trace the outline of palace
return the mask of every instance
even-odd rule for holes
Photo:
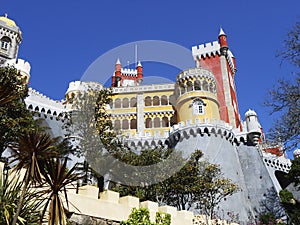
[[[210,162],[220,164],[225,176],[238,184],[241,191],[222,202],[220,210],[238,213],[241,221],[246,221],[250,218],[255,218],[259,213],[265,211],[265,204],[271,204],[267,207],[280,207],[277,193],[283,188],[279,177],[290,170],[291,161],[285,158],[280,146],[269,146],[264,140],[262,129],[258,121],[258,117],[253,110],[246,111],[244,121],[239,112],[235,83],[236,67],[235,58],[230,50],[227,40],[227,36],[221,28],[216,41],[192,47],[192,55],[196,66],[192,68],[187,68],[178,74],[174,83],[151,84],[143,84],[143,69],[143,62],[138,62],[135,69],[131,69],[122,67],[121,60],[116,56],[115,70],[111,78],[111,87],[114,94],[112,103],[106,107],[114,128],[121,131],[126,139],[126,143],[130,148],[139,149],[158,146],[156,145],[167,146],[190,153],[197,149],[203,150],[204,155]],[[26,102],[28,109],[32,111],[37,118],[45,118],[44,123],[51,128],[52,136],[64,136],[67,132],[61,127],[66,119],[65,112],[73,110],[68,100],[75,97],[81,92],[86,91],[91,88],[96,89],[104,88],[102,84],[93,82],[73,81],[66,92],[65,100],[59,101],[53,100],[30,88]],[[18,58],[18,49],[22,39],[22,34],[15,22],[3,15],[0,19],[0,65],[12,65],[19,70],[21,75],[30,78],[30,64]],[[274,191],[276,197],[272,203],[267,201]]]

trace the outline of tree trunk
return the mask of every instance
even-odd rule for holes
[[[21,195],[19,199],[17,210],[14,216],[13,220],[12,225],[16,225],[19,215],[20,214],[23,202],[23,201],[25,194],[27,188],[29,183],[29,172],[27,169],[26,174],[25,181],[24,185],[22,189]]]

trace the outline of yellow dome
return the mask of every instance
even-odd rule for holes
[[[6,23],[7,26],[16,27],[17,27],[16,23],[12,20],[8,18],[5,16],[1,16],[0,19],[0,21],[4,21],[2,22]]]

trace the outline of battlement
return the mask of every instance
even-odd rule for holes
[[[66,92],[66,94],[70,92],[78,92],[78,91],[82,92],[90,90],[100,90],[104,87],[99,83],[95,82],[89,82],[77,81],[73,81],[69,83],[69,86]]]
[[[122,68],[121,71],[122,75],[129,76],[137,76],[137,70],[136,69]]]
[[[79,188],[78,193],[73,189],[68,189],[68,199],[71,204],[69,204],[70,208],[69,211],[73,212],[76,214],[86,215],[99,218],[107,219],[115,221],[120,221],[127,220],[133,208],[147,208],[150,213],[150,219],[153,223],[155,220],[156,212],[160,212],[167,213],[171,215],[171,225],[185,225],[202,224],[199,222],[205,222],[206,220],[205,216],[198,216],[196,218],[192,212],[184,210],[178,211],[175,207],[164,205],[166,206],[159,206],[157,202],[148,201],[140,202],[139,198],[131,196],[120,197],[119,193],[108,190],[106,190],[100,194],[100,198],[98,198],[99,195],[98,188],[93,186],[87,185]],[[223,224],[230,224],[225,221],[217,220]],[[210,224],[214,224],[214,221],[210,221],[209,220]]]
[[[240,133],[238,129],[234,129],[228,124],[223,121],[219,120],[210,121],[210,118],[204,118],[203,120],[197,119],[194,124],[191,120],[182,121],[177,124],[173,125],[168,132],[163,133],[162,135],[148,136],[138,137],[140,136],[132,137],[128,136],[124,142],[124,144],[133,149],[142,148],[140,149],[159,146],[167,147],[172,144],[179,141],[183,141],[185,139],[189,139],[190,136],[198,135],[202,136],[205,134],[209,136],[211,135],[220,136],[220,138],[224,138],[233,145],[246,144],[247,138],[247,133]]]
[[[185,70],[178,74],[176,80],[180,82],[181,81],[185,79],[188,79],[194,77],[198,77],[196,78],[202,77],[210,79],[214,81],[215,81],[215,77],[214,76],[209,70],[201,68],[190,68],[186,70]]]
[[[194,58],[194,59],[203,57],[204,58],[212,56],[219,55],[221,54],[220,49],[220,43],[219,45],[218,41],[213,41],[215,42],[211,42],[199,45],[200,46],[193,46],[192,49],[192,54]]]
[[[62,101],[57,101],[53,100],[37,91],[31,88],[29,88],[29,92],[28,90],[29,95],[25,100],[28,109],[35,112],[46,114],[48,114],[56,117],[57,116],[64,114],[64,110],[65,111],[63,106]]]
[[[22,59],[10,59],[12,60],[8,60],[5,62],[5,66],[12,66],[14,67],[21,72],[26,73],[24,74],[30,75],[31,66],[30,66],[29,62],[26,61]]]

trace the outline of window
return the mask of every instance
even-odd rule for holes
[[[202,99],[198,98],[197,98],[193,100],[193,105],[192,103],[193,109],[193,114],[196,115],[201,115],[205,114],[205,108],[206,104],[204,103]]]
[[[3,37],[1,40],[1,48],[7,50],[8,50],[11,40],[7,37]]]
[[[196,115],[203,114],[204,114],[204,106],[202,105],[194,105],[194,112]]]
[[[128,108],[129,106],[129,99],[128,98],[124,98],[122,101],[122,104],[123,108]]]

